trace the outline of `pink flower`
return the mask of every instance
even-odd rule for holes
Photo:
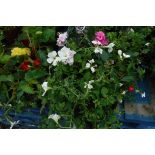
[[[99,45],[108,45],[109,42],[106,37],[104,32],[101,31],[97,32],[95,34],[95,40],[91,42],[96,44]]]
[[[60,46],[64,46],[64,45],[66,42],[66,40],[68,36],[67,32],[63,32],[65,33],[60,33],[58,38],[57,41],[57,45]]]

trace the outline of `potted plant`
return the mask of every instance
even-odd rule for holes
[[[120,123],[117,117],[118,112],[117,105],[122,102],[126,96],[131,96],[135,91],[144,96],[144,92],[139,88],[137,86],[137,80],[142,79],[145,74],[145,67],[143,64],[143,58],[151,52],[153,48],[154,42],[150,36],[153,31],[152,27],[73,27],[68,27],[67,31],[60,32],[56,32],[56,27],[22,27],[21,32],[11,47],[4,46],[1,55],[1,73],[0,77],[1,91],[1,103],[2,107],[5,111],[5,118],[11,122],[13,122],[9,114],[10,111],[18,112],[27,109],[37,108],[39,116],[38,127],[41,128],[120,128]],[[20,120],[14,123],[20,125]]]

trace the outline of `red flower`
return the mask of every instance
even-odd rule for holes
[[[24,71],[28,71],[30,68],[29,64],[31,63],[29,61],[25,61],[21,64],[20,69]]]
[[[23,39],[25,40],[21,40],[22,44],[27,47],[29,47],[29,40],[27,39]]]
[[[129,86],[128,90],[129,92],[133,92],[134,90],[134,86],[130,85],[132,86]]]
[[[40,66],[41,62],[42,61],[38,58],[37,57],[34,61],[33,59],[33,65],[37,67]]]

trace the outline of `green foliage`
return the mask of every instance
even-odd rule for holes
[[[118,111],[117,106],[125,98],[124,91],[130,96],[130,92],[128,92],[128,86],[133,85],[137,90],[136,81],[144,76],[150,68],[145,66],[148,62],[147,58],[150,58],[154,50],[155,40],[153,34],[155,30],[151,27],[132,27],[133,31],[130,27],[86,27],[83,33],[79,34],[76,33],[75,27],[68,27],[68,36],[65,46],[76,52],[74,56],[74,61],[71,65],[60,62],[55,66],[47,62],[47,58],[48,53],[54,50],[58,53],[61,48],[56,46],[57,36],[57,27],[39,27],[21,27],[18,35],[14,38],[14,42],[10,45],[5,44],[3,33],[6,29],[0,28],[0,102],[2,105],[3,109],[10,111],[10,107],[7,108],[8,103],[12,105],[11,109],[17,112],[21,111],[26,108],[39,108],[41,117],[40,128],[119,128],[120,124],[117,118]],[[91,43],[95,38],[95,33],[98,31],[103,31],[110,43],[115,43],[112,52],[108,52],[108,47],[104,46],[98,46],[103,50],[102,54],[94,52],[96,46]],[[11,55],[11,49],[15,47],[24,48],[29,48],[32,54],[13,57]],[[91,64],[95,68],[95,72],[93,74],[90,68],[86,68],[86,63],[93,59],[95,63]],[[55,113],[61,116],[57,123],[52,119],[48,119],[48,116]],[[121,57],[118,54],[118,50],[122,50],[122,52],[130,56],[129,58]],[[48,88],[45,94],[42,86],[43,82],[48,82]],[[91,89],[88,88],[88,83],[93,80]],[[28,65],[24,66],[24,70],[22,64],[28,61]],[[43,113],[45,109],[48,109],[48,115]],[[148,45],[145,43],[151,43]]]

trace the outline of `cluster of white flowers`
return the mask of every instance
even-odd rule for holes
[[[44,89],[44,93],[41,95],[44,96],[46,92],[51,88],[49,87],[48,86],[48,82],[43,82],[42,87]]]
[[[96,47],[94,51],[95,53],[99,53],[102,54],[103,50],[101,48],[97,47]]]
[[[118,56],[119,54],[121,61],[123,57],[126,58],[130,58],[130,55],[128,55],[122,52],[122,50],[118,50]]]
[[[68,35],[68,33],[66,32],[62,33],[60,33],[58,38],[57,41],[57,45],[60,46],[64,46],[66,42]]]
[[[63,48],[58,51],[58,53],[55,51],[53,51],[49,53],[48,54],[47,62],[53,65],[54,66],[56,66],[58,62],[63,62],[61,63],[72,65],[74,62],[74,56],[76,53],[75,51],[71,50],[65,46]]]
[[[49,115],[48,119],[52,119],[58,124],[59,119],[61,118],[60,115],[59,115],[55,113],[56,114]]]
[[[85,85],[84,88],[92,89],[93,88],[92,83],[94,83],[94,80],[89,81],[87,84],[85,81]]]
[[[113,47],[116,45],[114,43],[110,43],[110,44],[106,46],[101,46],[104,48],[108,48],[108,52],[111,53],[113,51]],[[94,51],[95,53],[99,53],[102,54],[103,50],[99,47],[96,47]],[[94,44],[99,44],[98,41],[93,41]]]
[[[95,69],[96,66],[97,68],[97,65],[92,66],[94,65],[91,64],[95,63],[94,59],[91,60],[88,60],[88,63],[86,63],[86,68],[88,69],[89,67],[91,71],[93,74],[96,70]]]

